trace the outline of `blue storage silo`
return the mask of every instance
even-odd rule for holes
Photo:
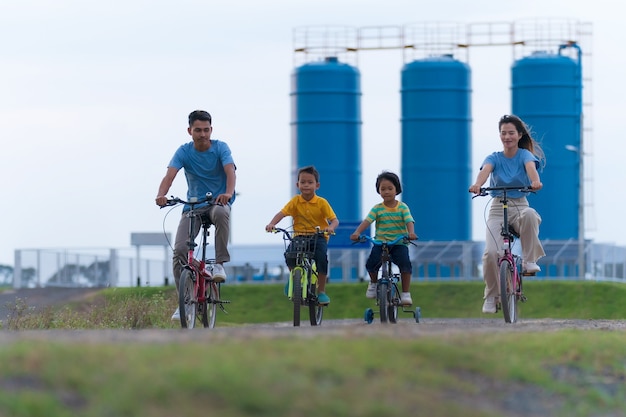
[[[448,55],[443,55],[417,60],[406,64],[401,71],[401,134],[402,138],[401,167],[401,178],[403,185],[402,200],[408,204],[416,221],[415,228],[420,240],[429,241],[471,240],[471,200],[467,192],[471,179],[471,90],[470,85],[471,71],[468,65]]]
[[[534,139],[540,143],[545,153],[546,159],[545,169],[539,173],[544,187],[540,192],[529,197],[530,204],[541,214],[540,238],[555,240],[577,239],[579,230],[579,209],[580,163],[582,149],[582,81],[580,59],[576,60],[561,54],[538,51],[514,62],[512,66],[512,112],[522,118],[531,129]]]
[[[292,89],[291,93],[292,113],[291,123],[292,137],[292,185],[294,193],[298,168],[312,164],[320,171],[320,184],[319,195],[327,199],[333,208],[341,223],[361,221],[361,107],[360,74],[357,68],[340,62],[334,57],[329,57],[322,61],[307,63],[295,69],[292,75]],[[338,242],[343,239],[335,238],[330,241]]]

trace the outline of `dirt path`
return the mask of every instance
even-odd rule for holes
[[[5,322],[7,318],[18,305],[22,304],[34,309],[38,309],[53,305],[57,305],[77,301],[90,296],[101,289],[95,288],[64,288],[49,287],[45,288],[25,289],[11,289],[0,292],[0,321]]]

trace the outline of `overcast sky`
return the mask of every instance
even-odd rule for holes
[[[614,11],[613,2],[576,0],[504,1],[336,0],[161,1],[5,0],[0,3],[0,164],[3,201],[0,219],[0,263],[12,264],[15,248],[99,247],[130,247],[130,232],[159,232],[164,230],[174,233],[179,211],[168,215],[153,204],[157,188],[175,148],[188,140],[186,117],[193,109],[205,109],[213,115],[214,137],[229,142],[238,168],[238,199],[232,212],[233,244],[277,244],[275,236],[264,233],[264,226],[290,197],[290,75],[294,68],[293,29],[310,25],[401,26],[416,22],[509,22],[529,18],[563,18],[593,23],[593,66],[582,70],[591,78],[593,105],[587,117],[593,121],[593,132],[585,146],[588,155],[587,237],[599,242],[626,245],[626,228],[619,215],[623,202],[624,157],[623,112],[624,85],[623,18]],[[386,168],[400,173],[400,71],[403,64],[401,51],[369,52],[358,55],[362,78],[363,214],[379,199],[372,186],[378,172]],[[498,117],[510,111],[510,48],[497,47],[470,54],[473,96],[473,178],[485,154],[501,148],[497,131]],[[473,239],[484,240],[483,205],[473,202]],[[169,194],[184,196],[187,187],[181,172]],[[386,159],[379,158],[381,146],[389,148]],[[322,177],[321,196],[327,183]]]

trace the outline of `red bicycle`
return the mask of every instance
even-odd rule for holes
[[[519,237],[515,230],[509,225],[508,216],[508,202],[507,191],[519,191],[527,193],[534,192],[530,187],[521,187],[501,186],[499,187],[493,187],[481,188],[479,193],[472,197],[473,198],[480,196],[488,196],[490,191],[501,191],[503,195],[493,198],[498,198],[502,204],[503,210],[503,222],[501,231],[501,235],[503,240],[503,254],[498,257],[500,296],[500,300],[496,305],[496,311],[502,309],[504,317],[505,323],[515,323],[519,315],[519,306],[518,302],[526,302],[527,299],[523,292],[522,280],[522,276],[531,276],[536,274],[522,272],[522,257],[513,253],[512,248],[514,240]]]
[[[212,272],[215,260],[206,258],[207,239],[209,235],[210,220],[206,214],[197,211],[196,206],[206,203],[214,204],[212,193],[207,193],[203,199],[191,198],[189,202],[176,197],[167,200],[166,206],[173,206],[181,204],[188,204],[191,208],[185,215],[190,218],[189,231],[187,245],[188,249],[187,262],[181,274],[179,282],[179,307],[181,328],[195,328],[196,319],[198,316],[205,328],[215,328],[217,307],[226,313],[224,305],[231,302],[220,298],[220,283],[213,280]],[[195,221],[201,221],[201,259],[196,259],[195,250],[197,246],[193,233]]]

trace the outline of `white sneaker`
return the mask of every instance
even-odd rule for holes
[[[400,302],[401,300],[401,305],[405,305],[404,306],[408,305],[412,305],[412,301],[411,294],[408,292],[402,292]]]
[[[171,320],[175,321],[176,320],[180,320],[180,312],[178,307],[171,317]]]
[[[495,297],[487,297],[484,302],[483,306],[482,307],[482,312],[485,313],[492,313],[490,314],[496,313],[496,304]]]
[[[375,299],[377,295],[377,284],[372,282],[371,281],[368,285],[366,293],[366,298],[373,299]]]
[[[225,282],[226,278],[226,274],[224,268],[221,264],[214,264],[213,266],[213,270],[212,275],[215,282],[221,283]]]
[[[541,268],[534,262],[525,262],[524,264],[524,268],[523,268],[525,273],[536,273],[541,271]]]

